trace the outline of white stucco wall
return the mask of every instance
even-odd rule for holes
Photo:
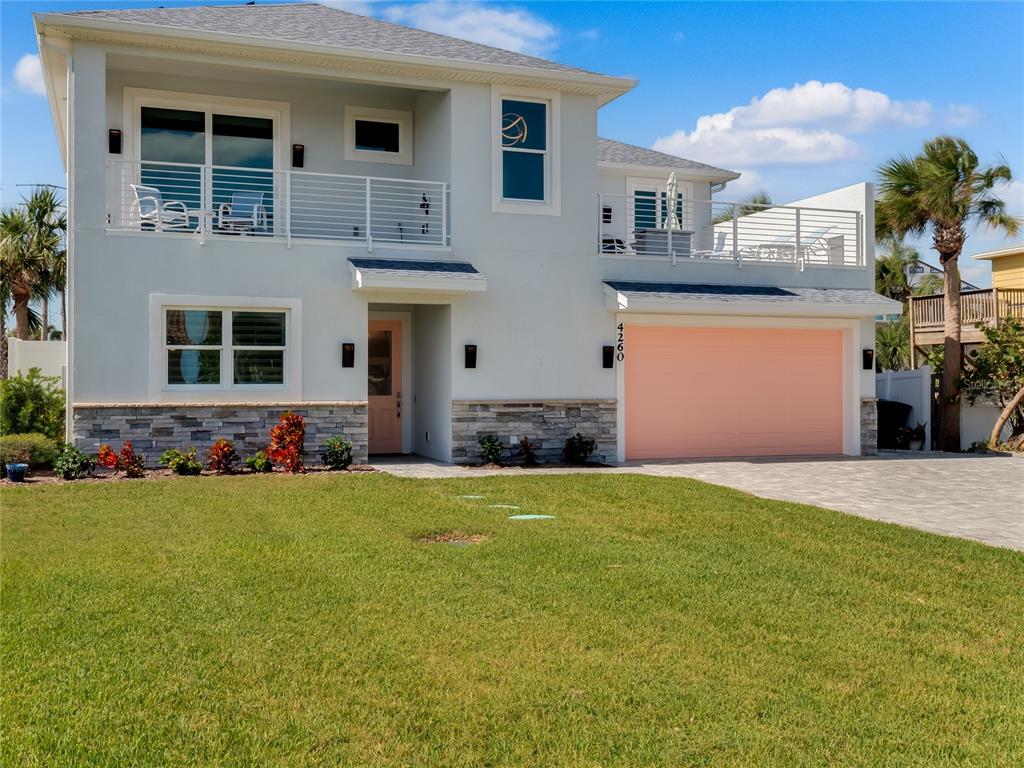
[[[417,305],[413,314],[414,354],[413,387],[414,438],[413,442],[415,453],[447,462],[451,455],[452,426],[451,415],[451,360],[454,353],[451,343],[451,308],[444,305]]]

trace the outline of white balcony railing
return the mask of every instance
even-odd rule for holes
[[[682,259],[697,259],[791,264],[798,266],[864,266],[861,231],[862,217],[858,211],[789,206],[763,206],[715,201],[700,201],[678,198],[673,216],[663,193],[659,197],[647,196],[599,195],[599,251],[602,255],[649,260],[668,260],[675,264]]]
[[[445,182],[356,176],[295,170],[283,171],[253,168],[142,161],[119,161],[109,164],[109,188],[114,198],[108,203],[108,230],[143,232],[169,232],[196,235],[203,239],[209,236],[295,240],[333,241],[363,244],[371,251],[374,244],[435,248],[448,246],[448,188]]]

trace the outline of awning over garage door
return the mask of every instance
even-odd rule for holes
[[[871,317],[875,315],[902,313],[902,304],[866,289],[788,287],[648,282],[608,280],[604,282],[609,310],[620,312],[647,312],[777,316]]]

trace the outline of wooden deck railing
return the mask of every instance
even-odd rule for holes
[[[971,338],[963,338],[965,343],[983,340],[977,327],[982,324],[996,324],[1009,317],[1024,319],[1024,289],[985,289],[961,292],[960,298],[962,334],[969,331]],[[944,295],[912,297],[909,302],[908,312],[910,325],[917,344],[936,343],[929,339],[936,333],[944,332]]]

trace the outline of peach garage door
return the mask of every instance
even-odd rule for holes
[[[627,459],[738,456],[837,454],[842,452],[842,330],[656,327],[625,325],[625,450]]]

